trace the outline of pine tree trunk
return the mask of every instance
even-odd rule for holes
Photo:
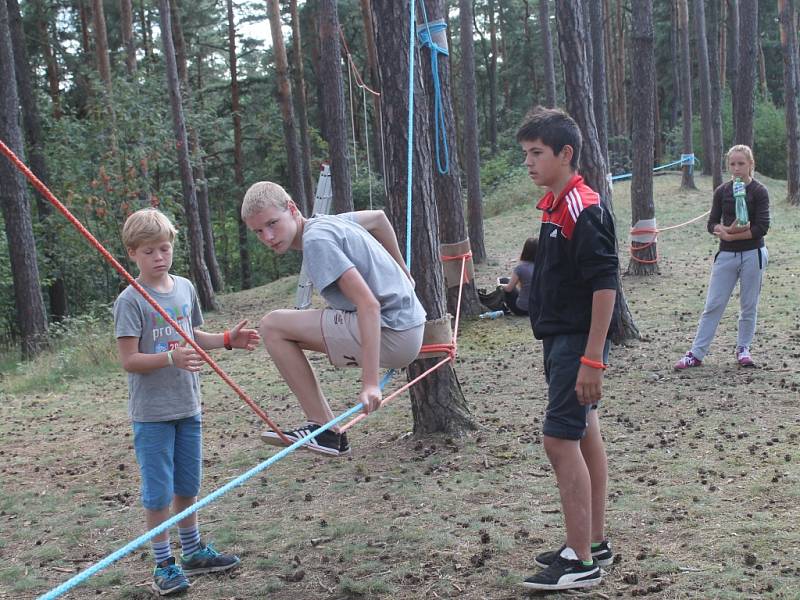
[[[31,358],[40,352],[47,343],[47,319],[39,284],[39,274],[37,262],[36,244],[33,234],[30,209],[22,174],[4,157],[0,157],[0,202],[10,260],[17,320],[22,343],[21,347],[23,359]],[[19,126],[19,107],[8,9],[5,1],[0,1],[0,139],[21,158],[24,154],[22,136]]]
[[[7,0],[18,95],[22,110],[24,131],[28,150],[28,164],[35,175],[46,184],[49,180],[44,153],[44,140],[36,95],[31,80],[31,70],[25,42],[25,37],[18,0]],[[53,217],[53,210],[50,204],[37,193],[36,196],[37,217],[43,232],[43,250],[49,283],[47,287],[51,318],[55,321],[61,321],[67,314],[67,298],[63,272],[59,259],[60,255],[56,230],[50,223]]]
[[[602,4],[598,1],[586,3],[590,19],[590,45],[593,49],[591,58],[592,72],[592,87],[595,121],[597,126],[600,149],[607,165],[610,167],[608,149],[608,109],[607,76],[605,60],[605,49],[606,43],[604,31]]]
[[[670,113],[669,129],[675,128],[678,123],[680,112],[681,95],[682,85],[680,67],[681,62],[680,55],[680,35],[677,12],[677,4],[671,4],[671,18],[670,41],[671,56],[670,61],[672,68],[672,85],[673,83],[671,114]]]
[[[48,91],[52,104],[52,113],[54,118],[58,120],[62,116],[60,104],[59,73],[57,63],[53,52],[49,30],[50,19],[42,4],[42,0],[35,0],[34,4],[36,15],[36,24],[38,33],[39,43],[45,63],[48,86]]]
[[[120,22],[122,42],[125,52],[125,57],[126,71],[129,77],[133,75],[136,70],[137,63],[136,60],[136,52],[133,34],[133,19],[132,0],[120,0]]]
[[[483,223],[483,204],[480,177],[479,130],[477,112],[474,48],[472,0],[459,0],[460,14],[461,69],[463,102],[464,128],[463,153],[464,151],[467,188],[467,201],[469,220],[469,238],[475,264],[482,264],[486,259]]]
[[[687,0],[677,0],[678,16],[678,27],[680,38],[680,57],[682,112],[682,124],[683,138],[682,153],[688,155],[693,154],[692,121],[692,95],[691,60],[689,38],[688,11]],[[682,173],[681,189],[697,189],[694,181],[692,164],[683,164]]]
[[[580,8],[569,2],[556,3],[556,17],[561,61],[564,67],[564,75],[567,110],[579,126],[583,136],[583,146],[580,158],[580,171],[588,185],[600,194],[603,204],[613,217],[613,206],[610,190],[606,176],[607,167],[599,145],[592,103],[586,48],[589,34],[586,28]],[[626,301],[620,278],[620,282],[612,322],[612,338],[615,344],[627,339],[640,339],[640,335]]]
[[[116,115],[113,103],[113,96],[110,60],[107,36],[106,23],[102,0],[93,0],[93,18],[95,37],[95,47],[98,72],[103,83],[106,109],[110,120],[110,132],[109,136],[112,156],[116,157],[119,155],[116,131]]]
[[[294,88],[295,92],[294,96],[297,109],[298,125],[300,133],[300,140],[302,163],[302,175],[306,194],[305,205],[309,209],[313,208],[315,196],[314,192],[315,188],[311,173],[311,144],[309,133],[306,86],[304,71],[303,56],[300,22],[298,13],[297,0],[290,0],[290,8],[292,23],[292,47]]]
[[[489,0],[487,4],[491,52],[487,68],[489,102],[488,109],[489,113],[488,118],[488,134],[490,147],[492,156],[497,155],[498,143],[498,131],[497,122],[498,118],[497,103],[497,96],[498,92],[497,79],[498,49],[495,16],[494,0]]]
[[[193,158],[193,169],[200,222],[203,237],[204,259],[214,291],[218,292],[224,289],[224,281],[216,254],[216,248],[211,220],[211,212],[209,204],[208,185],[205,173],[205,163],[198,131],[196,127],[188,127],[189,149],[190,153]],[[189,78],[186,46],[181,22],[179,0],[170,0],[173,36],[178,70],[187,109],[191,114],[194,103],[192,89]],[[198,58],[198,66],[202,59]],[[144,179],[147,173],[142,173]]]
[[[787,143],[787,200],[790,205],[800,205],[800,131],[798,131],[798,90],[797,71],[798,49],[795,8],[793,0],[778,0],[780,31],[780,40],[783,53],[783,76],[785,95],[785,116]]]
[[[441,243],[450,244],[468,240],[463,204],[459,162],[455,148],[457,144],[450,78],[449,57],[440,54],[438,60],[441,100],[441,109],[444,120],[444,135],[451,150],[448,171],[443,174],[434,169],[434,195],[439,221],[439,237]],[[461,316],[477,316],[482,310],[474,280],[466,281],[462,289]],[[424,0],[429,21],[446,18],[446,0]],[[454,286],[447,289],[447,311],[454,316],[458,306],[459,286]],[[433,87],[430,83],[431,63],[431,53],[424,48],[422,52],[423,71],[426,87],[433,92]],[[427,94],[428,114],[431,123],[435,123],[434,114],[434,94]]]
[[[213,310],[217,308],[212,285],[204,260],[203,237],[199,216],[194,178],[192,171],[176,61],[172,35],[169,0],[159,0],[159,9],[161,24],[161,32],[165,62],[167,84],[170,100],[179,169],[180,171],[186,221],[188,230],[191,271],[201,306],[205,310]]]
[[[728,45],[726,60],[726,70],[732,105],[732,115],[734,131],[736,130],[736,123],[738,116],[737,104],[738,96],[738,75],[741,68],[738,63],[739,57],[741,39],[740,35],[739,14],[739,0],[727,0],[727,13],[728,17],[727,21]]]
[[[331,179],[333,195],[332,209],[334,213],[353,211],[351,179],[349,162],[350,156],[347,138],[347,129],[345,117],[345,105],[341,63],[340,32],[336,0],[320,0],[318,14],[320,49],[319,93],[323,96],[325,132],[329,147],[329,158],[331,165]]]
[[[696,50],[696,61],[698,68],[700,98],[702,138],[704,157],[702,171],[703,175],[711,175],[714,160],[713,145],[713,131],[711,115],[711,103],[709,55],[706,30],[705,7],[704,9],[705,0],[692,0],[694,15],[693,24],[695,28]]]
[[[737,70],[737,78],[734,129],[734,143],[753,147],[753,123],[755,82],[757,62],[758,27],[758,0],[739,0],[739,48]]]
[[[719,67],[724,62],[720,60],[719,50],[717,42],[720,37],[724,37],[725,28],[720,26],[720,2],[725,0],[712,0],[709,4],[709,10],[707,22],[710,26],[710,30],[707,35],[708,45],[711,114],[712,152],[710,158],[714,190],[722,183],[722,150],[723,138],[722,121],[721,90],[724,85],[721,80],[721,76],[725,71]]]
[[[407,4],[388,0],[373,0],[375,31],[383,96],[382,116],[387,142],[387,180],[389,187],[387,209],[403,248],[405,241],[405,197],[407,168],[408,72],[409,42],[409,17]],[[445,314],[442,269],[438,254],[438,217],[434,205],[430,166],[432,162],[431,147],[428,134],[430,127],[427,110],[413,110],[414,133],[412,190],[414,199],[412,217],[411,269],[417,284],[416,291],[427,313],[428,320],[438,319]],[[451,362],[429,375],[410,389],[415,436],[437,433],[459,435],[476,428]],[[438,359],[415,360],[408,368],[408,378],[414,378],[436,363]],[[425,98],[421,84],[421,69],[417,60],[415,75],[416,101],[424,104]]]
[[[278,0],[267,0],[276,70],[277,97],[281,110],[283,125],[284,139],[287,155],[287,165],[291,195],[298,203],[302,213],[306,215],[310,215],[310,209],[308,205],[303,174],[302,161],[295,122],[294,107],[288,69],[288,60],[281,29],[282,25]]]
[[[360,0],[365,41],[367,52],[367,61],[370,86],[377,91],[381,88],[378,68],[377,49],[375,43],[374,27],[372,21],[371,0]],[[372,147],[374,168],[384,177],[383,139],[381,138],[380,107],[381,96],[370,94],[373,104],[373,126]]]
[[[238,82],[235,29],[232,0],[227,0],[229,59],[231,83],[231,100],[234,135],[234,180],[236,187],[235,195],[237,199],[235,206],[238,234],[240,266],[240,283],[242,289],[250,289],[252,285],[252,277],[248,242],[247,229],[241,217],[240,200],[244,193],[244,181],[242,161],[242,146],[241,113]]]
[[[539,0],[539,21],[542,35],[541,42],[541,52],[544,65],[544,74],[546,106],[551,107],[556,107],[556,84],[554,60],[554,55],[549,15],[548,0]]]
[[[632,103],[631,115],[632,123],[632,169],[631,192],[631,225],[635,230],[639,222],[643,220],[655,219],[655,208],[653,196],[653,175],[654,115],[656,76],[654,46],[653,11],[652,0],[639,0],[632,5],[631,31],[631,68],[632,88],[637,90],[637,101]],[[655,240],[639,242],[632,241],[632,253],[627,272],[633,275],[650,275],[658,272],[656,244]]]

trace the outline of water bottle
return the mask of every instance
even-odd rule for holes
[[[481,319],[496,319],[505,315],[504,310],[496,310],[494,311],[490,311],[480,314],[479,317]]]
[[[749,217],[746,202],[746,189],[744,184],[741,179],[737,177],[733,183],[733,194],[735,202],[736,224],[741,226],[746,225],[749,221]]]

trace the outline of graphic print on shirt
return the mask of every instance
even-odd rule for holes
[[[181,338],[173,339],[177,335],[174,329],[159,312],[152,310],[148,318],[152,328],[152,336],[154,343],[153,353],[165,352],[176,349],[181,344]],[[180,307],[162,306],[168,315],[186,332],[191,331],[191,305],[187,303]]]
[[[565,187],[560,196],[557,199],[551,191],[544,195],[537,205],[538,209],[542,210],[542,222],[555,226],[549,235],[553,237],[557,237],[556,231],[560,232],[563,237],[568,240],[572,239],[575,225],[582,211],[589,206],[599,204],[599,195],[583,183],[583,178],[576,174]]]

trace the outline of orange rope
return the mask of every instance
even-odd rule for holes
[[[198,353],[210,366],[236,393],[287,445],[291,445],[292,441],[288,439],[269,417],[215,362],[178,324],[146,291],[83,225],[53,194],[44,183],[39,180],[4,142],[0,139],[0,152],[5,155],[14,166],[23,173],[33,186],[37,190],[56,208],[60,211],[89,242],[119,273],[122,277],[140,293],[143,297]]]
[[[647,233],[655,235],[652,241],[643,243],[631,241],[630,252],[631,259],[641,264],[653,264],[657,263],[660,257],[657,252],[655,259],[643,259],[638,257],[633,253],[642,251],[656,244],[658,233],[682,227],[692,223],[701,219],[709,214],[710,210],[700,215],[682,223],[676,225],[660,228],[640,228],[642,229],[631,228],[630,233],[632,235]]]
[[[407,383],[382,400],[378,407],[379,409],[416,383],[444,365],[450,362],[454,362],[457,354],[457,338],[460,319],[460,315],[463,286],[466,280],[466,261],[472,254],[471,252],[455,257],[441,257],[442,260],[449,260],[462,259],[462,265],[461,280],[460,282],[453,336],[450,344],[437,344],[423,345],[420,352],[447,352],[448,356],[444,358],[432,367],[428,369],[411,381]],[[344,432],[367,416],[366,414],[361,413],[346,424],[341,427],[340,431]]]

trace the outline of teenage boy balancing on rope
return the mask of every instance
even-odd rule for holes
[[[128,373],[129,395],[129,415],[133,423],[134,445],[141,476],[141,492],[148,530],[169,519],[171,502],[176,514],[195,503],[200,486],[202,466],[201,405],[198,373],[204,362],[192,347],[183,345],[183,340],[132,285],[123,291],[114,304],[115,331],[122,368]],[[167,217],[156,209],[142,209],[132,214],[125,222],[122,233],[123,244],[139,270],[138,281],[155,301],[204,349],[222,348],[254,350],[259,340],[257,330],[243,328],[247,321],[241,321],[230,331],[214,334],[199,330],[203,320],[195,289],[189,280],[169,273],[173,258],[173,244],[177,232]],[[182,553],[180,564],[176,564],[171,550],[168,530],[153,538],[152,547],[156,564],[152,588],[160,595],[178,593],[190,587],[187,576],[230,570],[241,562],[237,556],[217,552],[212,546],[201,541],[196,512],[178,522]]]
[[[308,420],[307,424],[283,433],[293,442],[306,437],[334,417],[304,350],[326,353],[332,365],[339,367],[362,367],[361,390],[357,398],[367,413],[377,408],[382,398],[378,375],[378,367],[403,368],[413,361],[421,349],[426,314],[415,294],[413,280],[400,253],[396,236],[385,214],[380,210],[304,217],[284,189],[273,182],[258,182],[247,191],[242,204],[241,215],[248,228],[257,234],[260,241],[279,255],[291,250],[302,251],[304,271],[330,307],[322,310],[274,310],[261,319],[259,330],[267,351],[291,390],[296,395]],[[315,452],[333,456],[349,454],[350,447],[345,433],[335,427],[319,434],[303,447]],[[285,445],[274,431],[266,431],[261,436],[268,444]]]
[[[588,187],[576,171],[583,138],[576,122],[561,110],[537,107],[530,112],[517,133],[530,179],[548,191],[536,206],[542,211],[539,242],[530,294],[529,310],[534,336],[542,341],[545,373],[548,384],[548,402],[543,426],[544,448],[556,475],[566,530],[566,542],[560,549],[543,553],[534,559],[544,569],[522,582],[527,589],[558,590],[588,587],[599,583],[603,574],[599,566],[613,564],[613,554],[604,533],[607,461],[596,408],[602,392],[603,373],[607,362],[609,344],[607,340],[618,284],[618,259],[615,248],[615,235],[611,216],[600,204],[598,194]]]

